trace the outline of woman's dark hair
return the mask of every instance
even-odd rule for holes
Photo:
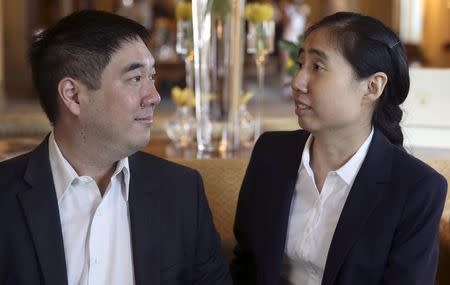
[[[372,117],[372,124],[377,128],[394,144],[403,147],[403,134],[399,124],[402,118],[403,112],[400,107],[408,95],[410,83],[408,66],[406,54],[404,46],[398,37],[393,31],[380,21],[371,17],[351,12],[338,12],[323,19],[309,28],[305,33],[305,39],[310,34],[315,31],[322,28],[326,28],[331,42],[343,55],[345,59],[349,62],[353,69],[358,79],[366,78],[378,72],[383,72],[387,75],[388,80],[383,92],[375,107]]]
[[[57,100],[59,81],[65,77],[71,77],[80,81],[92,90],[100,89],[100,81],[102,72],[109,63],[112,55],[121,48],[124,43],[141,40],[147,45],[149,38],[148,31],[140,24],[129,19],[107,12],[91,10],[82,10],[63,18],[53,26],[38,34],[30,48],[29,54],[34,85],[38,92],[41,104],[50,121],[53,125],[59,116]]]

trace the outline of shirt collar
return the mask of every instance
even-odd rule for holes
[[[314,175],[312,170],[310,166],[310,148],[312,141],[312,135],[310,134],[305,144],[305,146],[302,153],[302,162],[301,166],[303,166],[305,169],[308,175],[314,179]],[[301,170],[302,167],[300,167]]]
[[[356,176],[359,171],[368,151],[374,132],[373,127],[371,132],[364,142],[353,156],[340,168],[336,172],[345,182],[348,185],[352,185]]]
[[[341,167],[335,171],[338,176],[348,185],[352,185],[355,178],[365,158],[367,153],[374,133],[374,129],[372,128],[371,132],[355,154]],[[311,134],[307,140],[304,148],[302,154],[302,167],[304,167],[306,171],[309,176],[314,178],[314,175],[310,165],[310,148],[313,138]]]
[[[65,158],[60,150],[54,137],[54,132],[51,132],[49,138],[49,152],[50,164],[52,172],[54,183],[56,193],[58,202],[60,201],[66,191],[75,179],[79,179],[80,177],[73,168],[70,164]],[[129,193],[129,189],[130,175],[128,158],[126,157],[117,162],[117,166],[112,176],[113,177],[123,172],[123,176],[119,176],[120,183],[124,183],[122,188],[122,194],[125,200],[128,201]]]
[[[122,178],[121,183],[124,183],[122,188],[122,194],[125,201],[128,201],[129,195],[130,174],[128,157],[125,157],[117,162],[117,165],[115,170],[113,174],[113,177],[122,173]]]

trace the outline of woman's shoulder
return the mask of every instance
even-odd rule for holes
[[[418,185],[423,184],[430,185],[430,183],[436,185],[440,185],[442,189],[446,189],[447,182],[444,176],[442,175],[435,169],[427,163],[408,152],[399,148],[395,148],[394,152],[393,167],[394,173],[394,177],[404,177],[408,184],[413,185]]]
[[[401,180],[408,183],[414,183],[425,177],[442,180],[444,178],[440,174],[425,162],[411,154],[408,150],[403,147],[393,145],[381,132],[376,129],[373,139],[373,144],[371,147],[372,161],[377,161],[377,168],[384,167],[384,173],[391,173],[394,179]]]
[[[297,141],[301,140],[305,140],[309,137],[310,133],[304,130],[300,129],[296,130],[290,131],[274,131],[264,132],[257,141],[270,142],[279,143]]]
[[[403,172],[407,171],[415,173],[423,173],[424,175],[431,174],[440,174],[426,162],[410,153],[409,151],[395,147],[394,150],[394,162],[396,165],[396,169]]]
[[[252,157],[257,157],[262,158],[266,161],[272,161],[289,160],[293,157],[299,157],[307,140],[309,136],[309,133],[303,130],[296,130],[294,131],[282,131],[266,132],[261,135],[257,141],[253,149],[252,153]]]

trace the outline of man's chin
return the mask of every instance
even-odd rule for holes
[[[135,147],[135,151],[134,152],[138,151],[144,148],[149,144],[151,136],[150,132],[148,132],[144,138],[144,136],[138,141],[136,143],[134,149]]]
[[[138,151],[143,150],[148,144],[150,140],[150,134],[147,134],[149,135],[145,137],[141,137],[138,141],[136,138],[132,141],[131,140],[126,148],[124,148],[123,157],[127,157],[137,152]]]

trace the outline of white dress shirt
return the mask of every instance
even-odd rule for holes
[[[79,176],[62,154],[54,138],[55,134],[51,133],[49,139],[49,151],[50,161],[58,203],[64,246],[68,281],[68,285],[121,285],[134,284],[134,276],[130,233],[128,203],[129,182],[130,178],[128,157],[119,161],[105,192],[103,198],[95,181],[90,176]]]
[[[281,275],[283,280],[288,284],[307,285],[320,285],[322,281],[326,260],[333,235],[344,205],[357,174],[366,156],[373,134],[373,128],[371,133],[353,156],[340,169],[328,173],[321,191],[317,190],[313,172],[310,166],[310,148],[312,140],[312,135],[308,139],[304,148],[295,189],[292,200],[286,240],[286,245]]]

